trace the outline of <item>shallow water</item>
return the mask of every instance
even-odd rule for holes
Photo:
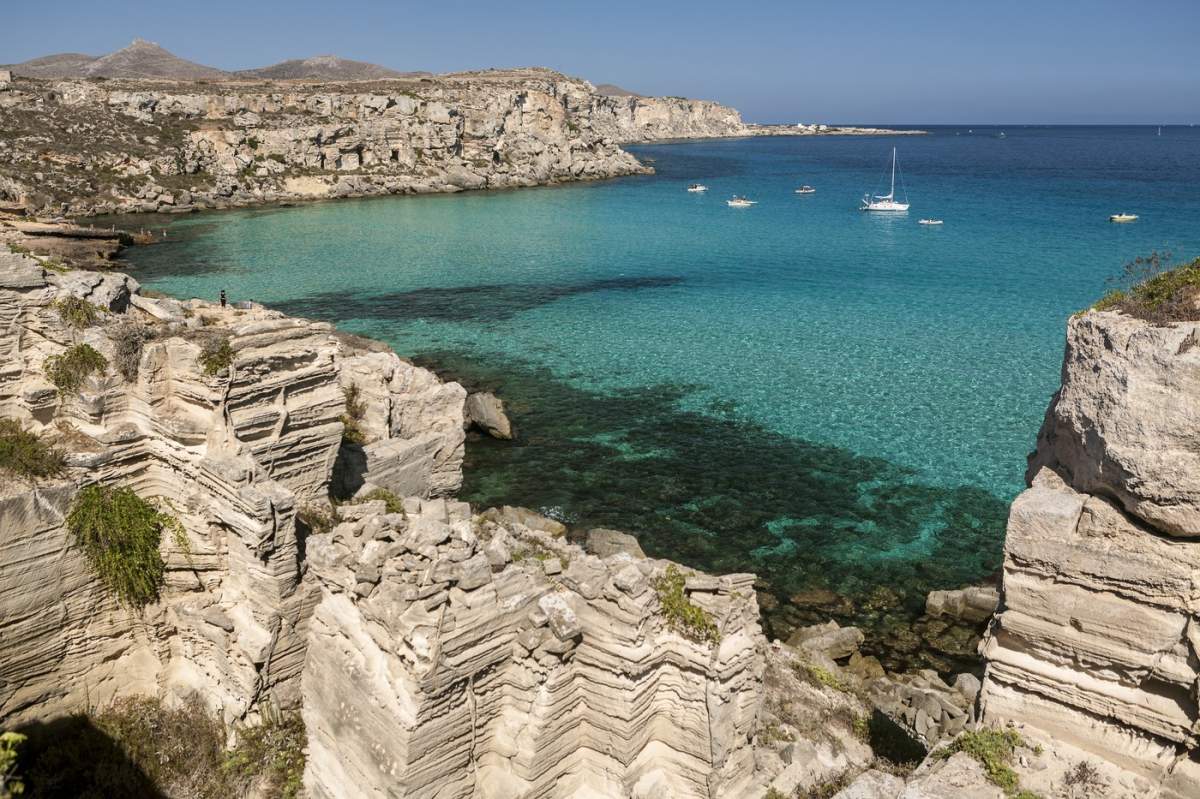
[[[178,295],[253,299],[378,338],[476,384],[498,388],[512,407],[522,440],[514,445],[479,440],[468,447],[466,498],[550,508],[571,521],[637,530],[649,551],[707,568],[757,571],[775,596],[825,587],[852,598],[839,615],[879,629],[916,610],[925,591],[987,577],[998,568],[1006,504],[1020,488],[1025,459],[1057,381],[1065,318],[1098,297],[1126,260],[1154,249],[1200,255],[1200,130],[1183,128],[1030,128],[939,128],[924,137],[762,139],[694,142],[634,148],[659,174],[598,184],[452,196],[390,198],[204,215],[171,221],[167,243],[131,251],[132,272],[149,286]],[[900,216],[858,213],[857,198],[878,185],[895,144],[912,210]],[[751,209],[728,209],[723,200],[736,191],[760,202]],[[1142,216],[1134,225],[1110,225],[1108,214],[1127,210]],[[711,187],[705,196],[682,190],[695,179]],[[926,215],[946,220],[941,228],[917,225]],[[816,195],[792,194],[801,182],[817,187]]]

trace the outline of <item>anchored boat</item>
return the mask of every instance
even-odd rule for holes
[[[687,190],[688,192],[699,193],[708,191],[708,187],[702,184],[695,183],[688,185]]]
[[[936,219],[920,219],[919,222],[920,225],[933,226],[942,225],[944,220]]]
[[[1117,214],[1110,215],[1109,220],[1110,222],[1119,223],[1126,223],[1136,221],[1139,217],[1135,214],[1119,213]]]
[[[866,211],[889,212],[906,212],[910,206],[905,190],[905,202],[897,202],[895,198],[895,187],[897,167],[897,157],[896,148],[893,148],[893,155],[891,171],[891,187],[889,193],[885,195],[865,195],[860,209]],[[902,191],[903,189],[903,180],[901,175]]]
[[[815,193],[816,189],[806,184],[807,185],[803,185],[796,189],[794,193],[799,194],[810,194]]]
[[[729,207],[742,208],[749,207],[757,203],[742,196],[736,195],[726,201]]]

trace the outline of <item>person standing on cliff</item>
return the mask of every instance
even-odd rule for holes
[[[227,299],[226,292],[224,289],[220,289],[219,298],[220,306],[224,309],[227,305]]]

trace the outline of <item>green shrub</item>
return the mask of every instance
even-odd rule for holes
[[[804,661],[798,661],[793,664],[793,670],[799,678],[808,682],[821,685],[845,693],[853,692],[851,686],[837,675],[821,666]]]
[[[163,582],[164,565],[159,548],[163,529],[169,530],[186,550],[186,542],[181,525],[175,517],[162,511],[127,488],[90,485],[81,490],[74,500],[67,518],[67,526],[95,572],[110,591],[123,603],[140,608],[156,600]]]
[[[226,749],[227,731],[219,715],[211,712],[195,694],[177,707],[167,707],[161,700],[141,697],[122,698],[105,708],[60,719],[31,734],[23,756],[25,779],[33,795],[50,799],[167,796],[195,799],[224,799],[249,795],[252,786],[261,786],[261,796],[293,798],[299,795],[304,763],[304,726],[297,713],[278,713],[264,708],[262,726],[238,728],[236,746]]]
[[[378,488],[369,492],[355,501],[357,502],[364,502],[381,500],[385,502],[386,512],[390,514],[397,513],[405,513],[404,507],[400,498],[396,494],[386,489]]]
[[[103,309],[78,297],[70,296],[56,300],[53,304],[61,319],[73,328],[81,329],[95,323]]]
[[[9,799],[24,793],[24,785],[17,770],[18,747],[26,740],[26,736],[13,732],[0,733],[0,799]]]
[[[52,356],[46,359],[44,367],[47,377],[58,389],[61,396],[77,392],[87,377],[96,372],[102,372],[107,368],[108,360],[88,344],[76,344],[60,355]]]
[[[113,345],[113,355],[114,367],[127,381],[132,382],[137,379],[144,344],[152,338],[151,331],[141,325],[131,322],[125,322],[109,328],[108,333]]]
[[[342,389],[345,396],[345,412],[339,417],[344,426],[343,435],[343,441],[353,444],[361,445],[367,442],[367,435],[361,424],[363,418],[365,414],[365,406],[361,399],[359,386],[352,384]]]
[[[945,759],[958,752],[965,752],[974,758],[982,765],[989,780],[1010,796],[1020,795],[1026,799],[1032,795],[1025,791],[1020,791],[1018,774],[1010,767],[1017,747],[1024,745],[1024,741],[1015,730],[980,729],[962,734],[948,746],[935,752],[939,757]]]
[[[708,613],[688,599],[685,592],[686,578],[674,563],[667,567],[664,574],[656,578],[653,583],[664,616],[669,627],[676,632],[696,642],[717,643],[721,639],[716,624]]]
[[[62,473],[65,466],[65,456],[61,451],[45,442],[36,434],[25,429],[21,423],[12,418],[0,418],[0,471],[32,480],[54,477]]]
[[[1122,275],[1114,280],[1125,285],[1108,293],[1092,307],[1095,311],[1114,310],[1154,323],[1163,323],[1200,320],[1200,308],[1196,305],[1200,296],[1200,257],[1188,264],[1171,266],[1171,253],[1152,252],[1149,256],[1141,256],[1124,265]]]
[[[264,705],[261,724],[239,728],[237,746],[226,754],[223,768],[237,777],[245,785],[261,775],[264,781],[263,795],[285,799],[294,799],[300,794],[306,759],[304,751],[306,740],[305,726],[299,712],[284,713]]]
[[[322,534],[330,532],[337,523],[337,516],[320,505],[304,505],[297,512],[297,520],[307,528],[310,534]]]
[[[228,368],[232,365],[234,354],[228,336],[218,335],[211,335],[204,340],[198,360],[203,368],[204,375],[215,376],[221,371]]]

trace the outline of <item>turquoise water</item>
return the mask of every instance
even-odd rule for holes
[[[1006,504],[1021,487],[1024,462],[1058,378],[1065,318],[1098,297],[1126,260],[1154,249],[1200,255],[1200,129],[1186,128],[1045,128],[941,129],[921,137],[761,139],[680,143],[634,148],[659,174],[602,183],[511,192],[379,199],[205,215],[171,221],[167,243],[129,252],[134,274],[151,287],[179,295],[252,299],[371,335],[472,384],[497,388],[513,407],[521,438],[517,445],[480,441],[469,444],[466,495],[474,501],[519,503],[551,510],[572,521],[638,530],[648,551],[705,567],[757,571],[782,605],[770,615],[780,632],[809,617],[786,601],[797,592],[822,587],[847,597],[838,614],[879,630],[915,611],[925,591],[986,577],[998,568]],[[912,210],[903,216],[862,214],[857,198],[878,186],[895,144]],[[759,201],[752,209],[730,209],[723,201],[736,191]],[[1106,218],[1119,210],[1140,214],[1137,224],[1113,226]],[[706,196],[684,192],[691,180],[709,185]],[[917,225],[926,215],[946,220],[942,228]],[[792,194],[801,182],[817,187],[816,195]]]

